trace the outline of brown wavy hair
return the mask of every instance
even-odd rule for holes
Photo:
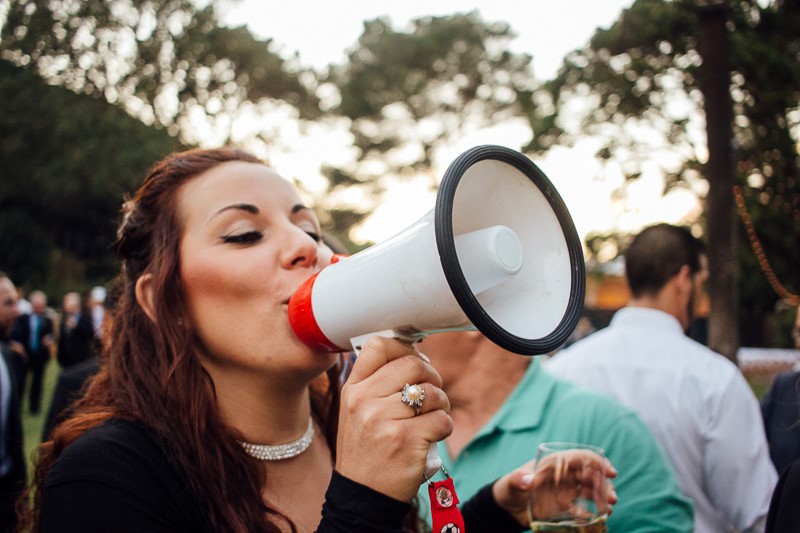
[[[138,421],[155,433],[185,474],[189,483],[206,507],[214,532],[278,532],[280,521],[297,530],[289,518],[266,504],[260,495],[266,476],[258,461],[246,454],[237,442],[243,437],[220,418],[212,380],[195,357],[194,348],[195,336],[191,328],[179,275],[179,245],[182,228],[177,216],[177,193],[184,183],[227,161],[263,162],[251,154],[232,148],[208,150],[193,150],[172,154],[152,167],[135,196],[124,204],[117,236],[117,252],[122,264],[115,286],[119,298],[104,336],[100,370],[70,417],[54,429],[51,440],[41,444],[32,488],[34,505],[23,518],[32,531],[38,531],[38,516],[45,479],[50,469],[67,446],[89,430],[112,418]],[[324,433],[331,450],[335,452],[339,383],[339,364],[311,384],[312,414]],[[135,282],[144,273],[152,274],[155,321],[151,321],[136,301]]]

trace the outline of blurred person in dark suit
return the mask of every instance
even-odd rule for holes
[[[32,414],[37,414],[40,409],[44,370],[51,357],[51,348],[54,342],[54,331],[53,322],[47,312],[47,298],[44,292],[37,290],[30,293],[31,312],[22,315],[17,318],[13,337],[24,345],[27,356],[27,362],[19,376],[20,399],[21,403],[24,396],[25,382],[28,373],[31,373],[31,384],[29,394],[29,409]]]
[[[116,291],[112,290],[107,292],[103,289],[103,307],[102,320],[99,326],[95,326],[95,336],[92,349],[91,356],[87,359],[62,370],[59,374],[45,421],[42,436],[42,442],[49,440],[53,428],[71,413],[74,402],[82,396],[91,379],[99,370],[99,362],[98,355],[101,351],[105,333],[109,325],[112,307],[116,301]],[[97,303],[97,292],[95,287],[91,298]]]
[[[94,335],[94,328],[91,314],[78,292],[69,292],[63,297],[62,313],[59,338],[58,342],[57,359],[60,365],[64,369],[90,358],[92,354]]]
[[[769,389],[761,401],[761,409],[771,458],[778,472],[782,472],[793,460],[800,459],[800,371],[780,372],[774,379]],[[797,312],[792,333],[796,349],[800,350],[800,305]]]
[[[25,298],[25,291],[23,287],[17,287],[17,297],[18,295],[17,303],[17,307],[20,314],[29,314],[32,310],[32,306],[30,301]]]
[[[25,489],[26,479],[26,466],[24,458],[22,425],[16,376],[13,370],[12,361],[13,353],[23,351],[25,347],[10,338],[12,330],[19,313],[17,306],[17,292],[12,281],[4,274],[0,272],[0,533],[8,533],[16,530],[17,518],[15,510],[16,502]]]

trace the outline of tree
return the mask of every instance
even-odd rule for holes
[[[588,47],[569,54],[558,74],[536,97],[541,104],[528,116],[535,135],[527,149],[534,154],[542,154],[557,144],[572,144],[578,136],[595,135],[608,139],[598,158],[621,161],[630,182],[638,178],[642,162],[656,154],[670,155],[672,164],[665,166],[666,187],[691,187],[702,197],[709,188],[711,151],[732,147],[733,162],[722,155],[716,164],[735,168],[735,181],[744,188],[747,207],[777,275],[795,295],[800,291],[800,277],[797,272],[800,250],[796,245],[800,232],[800,187],[796,146],[800,131],[800,112],[798,108],[800,65],[796,51],[800,45],[800,16],[796,2],[775,1],[763,6],[756,1],[734,0],[725,3],[730,72],[726,94],[732,101],[733,137],[722,147],[702,138],[704,110],[711,127],[709,89],[700,85],[709,78],[703,67],[711,61],[710,50],[700,50],[701,19],[696,0],[637,0],[609,29],[596,31]],[[739,267],[745,275],[739,276],[740,304],[728,316],[739,315],[741,325],[763,322],[763,315],[773,308],[778,297],[758,270],[748,242],[738,241]],[[710,198],[705,210],[706,236],[715,240],[709,249],[715,276],[728,277],[720,268],[731,260],[720,256],[717,229],[733,220],[728,201],[723,199],[719,213]],[[711,346],[734,358],[735,348],[725,336],[737,325],[729,323],[711,331]],[[575,95],[590,98],[591,104],[583,113],[578,127],[570,128],[569,115]],[[727,282],[710,286],[711,301],[729,301],[736,288]],[[760,331],[744,327],[743,340],[763,341]],[[659,132],[657,144],[641,132]],[[731,196],[730,183],[722,185],[721,194]],[[705,22],[715,13],[705,10]]]
[[[272,144],[274,131],[287,116],[301,120],[317,118],[321,113],[314,91],[318,82],[314,73],[300,67],[296,59],[284,59],[272,50],[271,41],[258,41],[244,28],[220,28],[212,2],[200,4],[191,0],[115,0],[79,1],[9,0],[0,35],[1,85],[0,150],[3,180],[0,184],[0,226],[6,243],[18,250],[21,243],[36,242],[15,256],[4,254],[4,262],[20,282],[39,283],[56,278],[80,281],[107,276],[112,271],[110,246],[122,194],[131,191],[151,164],[173,149],[201,143],[218,144],[229,142],[260,148]],[[255,126],[239,128],[242,118]]]
[[[1,269],[7,271],[21,285],[51,286],[107,280],[115,270],[112,247],[119,210],[125,195],[133,192],[151,164],[180,146],[165,130],[148,127],[110,104],[85,95],[77,95],[64,88],[48,86],[37,76],[6,61],[0,61],[0,204],[0,247],[3,251]]]
[[[698,1],[698,51],[702,59],[699,75],[699,84],[703,97],[706,125],[708,156],[705,168],[705,174],[709,185],[706,197],[706,229],[709,270],[713,275],[709,277],[710,309],[708,321],[708,343],[711,348],[735,360],[740,341],[737,320],[738,292],[735,265],[735,215],[732,190],[734,183],[732,155],[732,108],[729,90],[730,69],[728,64],[729,46],[726,24],[728,17],[724,2],[710,2],[707,6]]]
[[[513,34],[508,24],[483,22],[476,12],[442,17],[424,17],[413,20],[407,30],[396,30],[387,19],[380,18],[364,22],[363,32],[345,64],[332,67],[326,81],[338,89],[341,101],[333,111],[348,118],[357,153],[355,164],[341,168],[328,168],[325,173],[331,183],[331,197],[339,201],[339,191],[360,188],[368,190],[351,210],[340,210],[343,223],[352,223],[352,212],[366,213],[373,206],[363,202],[364,198],[375,198],[380,196],[382,180],[389,175],[400,178],[430,173],[437,166],[436,152],[466,132],[510,120],[519,120],[526,115],[535,86],[528,55],[511,53],[506,47]],[[438,176],[430,175],[430,187],[436,188]]]
[[[198,144],[202,138],[192,133],[200,128],[220,143],[235,137],[234,127],[242,105],[249,104],[245,113],[266,115],[273,109],[289,106],[301,118],[315,118],[320,114],[317,98],[312,94],[317,82],[314,74],[299,67],[296,61],[287,61],[271,50],[271,41],[259,42],[244,28],[220,28],[213,1],[202,7],[192,0],[124,0],[80,1],[9,0],[7,18],[0,34],[1,58],[32,69],[49,83],[64,86],[76,92],[103,98],[123,108],[143,122],[167,127],[172,136],[181,134],[185,143]],[[269,143],[270,131],[258,131],[254,134],[260,141]]]

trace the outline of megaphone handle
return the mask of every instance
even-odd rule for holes
[[[396,338],[405,342],[413,343],[420,338],[412,338],[404,337],[394,330],[384,330],[380,331],[358,336],[351,339],[351,344],[356,356],[358,356],[364,343],[371,337],[380,336],[392,338]],[[439,455],[437,443],[431,443],[426,456],[425,469],[425,477],[428,479],[432,478],[442,467],[443,463]]]
[[[425,470],[425,475],[426,479],[430,479],[442,468],[443,464],[438,452],[438,447],[437,443],[431,443],[426,457]]]
[[[370,338],[378,336],[382,337],[398,339],[409,344],[413,344],[422,338],[418,336],[415,337],[401,334],[401,333],[395,330],[390,329],[376,332],[373,332],[351,338],[350,341],[356,356],[359,355],[364,343],[366,343]]]

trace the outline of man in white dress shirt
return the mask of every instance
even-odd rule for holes
[[[726,358],[689,338],[686,334],[691,322],[695,299],[708,275],[704,247],[687,229],[660,223],[645,229],[633,241],[626,253],[626,275],[632,295],[628,305],[616,313],[608,327],[556,354],[546,368],[560,377],[608,392],[639,413],[673,464],[682,490],[695,503],[695,533],[763,532],[770,498],[778,477],[770,460],[758,402],[738,368]]]

